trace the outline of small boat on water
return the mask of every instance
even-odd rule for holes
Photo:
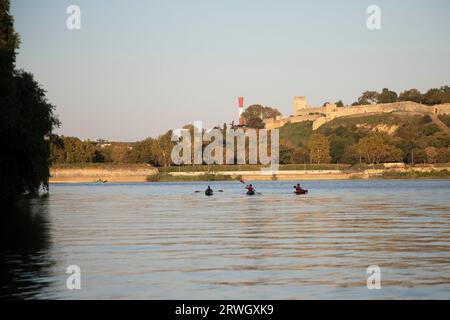
[[[251,196],[254,195],[255,195],[255,191],[253,190],[249,191],[247,191],[247,195]]]
[[[213,196],[213,190],[206,190],[205,193],[206,196]]]
[[[297,195],[303,195],[308,193],[308,190],[301,189],[303,190],[297,190],[293,192]]]

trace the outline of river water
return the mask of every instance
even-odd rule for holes
[[[206,183],[176,183],[51,185],[49,196],[31,201],[30,205],[2,213],[0,298],[62,299],[334,299],[417,298],[450,299],[450,180],[406,181],[377,180],[373,181],[306,181],[301,184],[311,192],[304,197],[292,194],[292,182],[256,182],[258,196],[246,196],[242,184],[235,182],[210,183],[213,189],[225,191],[208,198],[194,190],[205,190]],[[81,268],[81,290],[68,290],[66,268],[75,264]],[[369,265],[376,265],[380,268],[381,290],[369,290],[366,285]]]

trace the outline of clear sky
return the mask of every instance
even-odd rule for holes
[[[15,27],[23,39],[16,66],[32,72],[48,93],[49,101],[56,106],[62,125],[57,133],[93,139],[101,138],[128,141],[140,140],[201,119],[207,127],[237,120],[237,96],[244,96],[246,105],[257,103],[277,107],[285,115],[292,114],[293,95],[306,95],[310,105],[320,105],[326,101],[342,100],[350,104],[366,89],[381,90],[384,86],[399,91],[411,88],[425,89],[450,84],[450,0],[417,1],[413,0],[326,0],[321,1],[253,0],[150,0],[42,0],[36,1],[12,0],[12,11],[15,17]],[[72,4],[80,5],[82,14],[80,31],[71,31],[66,28],[66,8]],[[366,9],[373,3],[381,8],[381,30],[372,31],[366,28]]]

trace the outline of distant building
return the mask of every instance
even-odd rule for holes
[[[295,96],[294,99],[294,110],[293,115],[295,116],[299,114],[302,110],[306,109],[306,97],[304,96]]]

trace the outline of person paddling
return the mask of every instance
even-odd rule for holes
[[[302,186],[301,188],[300,184],[298,184],[295,186],[293,187],[295,188],[297,193],[299,193],[303,191]]]
[[[255,189],[252,184],[246,184],[247,183],[244,180],[240,179],[240,183],[245,184],[247,185],[245,187],[246,190],[247,188],[247,195],[254,195],[255,193]],[[258,194],[260,194],[259,192]]]
[[[205,195],[212,195],[213,193],[213,191],[209,185],[205,192]]]
[[[308,190],[304,189],[299,185],[301,184],[296,184],[298,185],[294,186],[295,190],[295,194],[301,195],[303,194],[307,194],[308,192]]]

